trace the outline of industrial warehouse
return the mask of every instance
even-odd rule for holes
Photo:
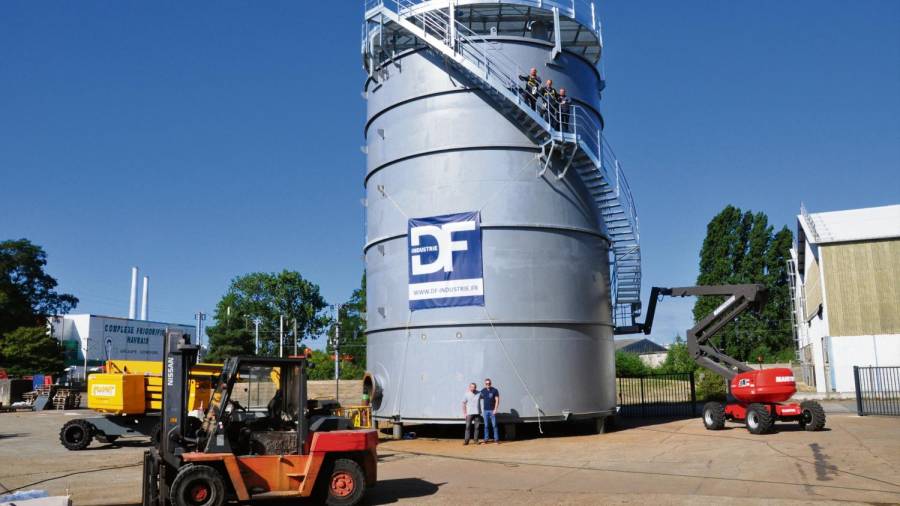
[[[895,47],[899,6],[793,5],[644,5],[586,0],[368,0],[344,4],[188,5],[178,14],[161,5],[102,6],[89,1],[79,6],[3,5],[11,80],[0,83],[0,96],[15,96],[0,141],[2,227],[0,241],[0,506],[302,504],[723,504],[900,503],[900,208],[895,180],[900,46]],[[67,198],[74,180],[107,196],[104,200]],[[834,60],[846,62],[849,73],[827,77]],[[854,155],[854,177],[847,177],[846,152]],[[157,197],[136,207],[133,194]]]

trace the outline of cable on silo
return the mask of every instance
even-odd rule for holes
[[[498,188],[485,202],[477,211],[482,212],[484,209],[506,186],[512,183],[517,181],[512,180],[508,180]],[[530,165],[536,161],[539,161],[542,156],[541,153],[535,153],[532,159],[531,159],[521,167],[520,167],[519,171],[525,170]]]
[[[542,410],[535,397],[534,397],[520,373],[515,363],[510,356],[502,339],[493,322],[493,318],[487,310],[486,306],[482,306],[487,317],[490,325],[508,361],[512,366],[515,373],[526,392],[531,399],[537,411],[539,433],[543,435],[541,415]]]
[[[394,205],[401,214],[409,220],[410,218],[409,216],[400,206],[386,191],[384,185],[380,184],[377,187],[378,191]]]
[[[405,327],[406,333],[406,339],[403,356],[400,381],[399,383],[398,394],[395,400],[394,416],[398,418],[400,417],[400,401],[402,394],[403,386],[405,379],[406,366],[409,342],[411,335],[409,328],[413,312],[410,310],[407,322]]]

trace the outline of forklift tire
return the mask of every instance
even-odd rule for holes
[[[755,435],[764,434],[770,432],[774,424],[775,420],[773,416],[763,404],[754,403],[748,406],[746,414],[746,424],[748,431]]]
[[[726,419],[725,408],[723,404],[719,402],[708,402],[704,405],[703,412],[703,421],[704,425],[707,430],[720,430],[724,428]]]
[[[364,473],[360,465],[354,460],[342,458],[338,458],[326,473],[320,475],[320,482],[323,486],[325,498],[325,504],[329,506],[350,506],[360,503],[366,491],[366,481]]]
[[[209,466],[203,465],[187,464],[179,470],[172,484],[170,491],[170,500],[174,506],[222,506],[225,502],[225,494],[226,490],[224,481],[219,472]]]
[[[76,451],[85,449],[89,446],[94,436],[94,428],[91,423],[83,419],[74,419],[65,423],[60,431],[59,437],[63,446],[69,450]]]
[[[801,409],[800,426],[807,431],[820,431],[824,429],[826,420],[826,416],[823,408],[817,401],[803,401],[801,404]]]

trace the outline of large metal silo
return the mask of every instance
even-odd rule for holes
[[[590,1],[377,0],[367,4],[363,37],[368,111],[366,127],[367,238],[366,242],[368,362],[375,418],[402,422],[453,423],[462,421],[461,400],[466,384],[490,377],[501,392],[501,416],[511,422],[592,418],[601,419],[615,411],[613,332],[617,322],[631,319],[639,313],[640,260],[634,207],[621,170],[603,139],[599,96],[605,84],[597,68],[602,44],[596,10]],[[478,257],[483,273],[482,304],[411,310],[412,257],[420,252],[418,238],[409,236],[416,219],[469,213],[481,219]],[[575,100],[564,127],[532,110],[521,94],[519,76],[532,68]],[[450,251],[445,260],[472,254],[471,243],[462,242],[461,251]]]

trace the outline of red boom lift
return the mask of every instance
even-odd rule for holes
[[[797,391],[792,369],[776,368],[756,370],[744,363],[726,355],[713,346],[709,339],[746,310],[757,310],[763,306],[767,297],[766,287],[759,284],[737,284],[666,288],[652,287],[645,323],[621,329],[618,333],[637,333],[650,334],[657,301],[663,296],[683,297],[690,296],[726,296],[726,300],[712,312],[687,331],[687,346],[690,354],[699,365],[723,377],[728,385],[727,403],[707,402],[703,410],[703,423],[708,430],[718,430],[723,428],[726,420],[744,422],[748,430],[755,435],[772,431],[775,421],[797,422],[808,431],[822,430],[825,425],[825,414],[819,402],[786,403]]]

